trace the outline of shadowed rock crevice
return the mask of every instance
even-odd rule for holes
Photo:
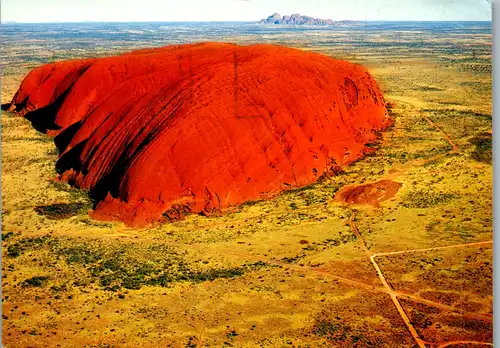
[[[3,103],[5,104],[1,104],[1,110],[4,111],[10,112],[15,110],[15,106],[10,103]]]
[[[66,128],[56,136],[54,138],[54,142],[59,152],[59,153],[63,153],[66,149],[73,138],[78,131],[81,126],[82,122],[80,121]]]
[[[64,100],[66,93],[57,98],[55,102],[46,106],[26,113],[24,117],[31,122],[32,126],[39,132],[46,133],[50,130],[59,130],[62,128],[55,123],[55,119],[58,111]]]

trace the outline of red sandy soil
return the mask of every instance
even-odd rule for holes
[[[344,187],[336,193],[335,200],[341,202],[351,204],[366,204],[378,207],[380,203],[394,197],[399,190],[402,184],[386,179],[375,182],[361,185],[350,185]]]
[[[131,226],[141,226],[164,218],[177,219],[188,213],[210,213],[251,200],[270,197],[286,189],[311,184],[323,175],[330,175],[363,156],[370,149],[364,145],[375,140],[379,131],[388,127],[392,122],[386,110],[384,99],[376,83],[364,67],[318,54],[280,46],[264,45],[241,46],[223,43],[203,43],[142,50],[107,58],[65,61],[44,65],[29,72],[13,99],[9,109],[29,119],[37,129],[55,137],[55,142],[61,153],[56,166],[61,179],[79,188],[89,189],[98,202],[91,216],[104,220],[121,220]]]

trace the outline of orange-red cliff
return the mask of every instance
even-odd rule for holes
[[[208,213],[247,201],[270,196],[288,188],[306,185],[360,158],[367,150],[365,144],[376,139],[376,133],[391,124],[382,95],[377,85],[364,67],[318,54],[279,46],[265,45],[240,46],[222,43],[204,43],[143,50],[108,58],[66,61],[44,65],[31,71],[22,83],[11,104],[11,109],[29,118],[35,127],[55,137],[55,142],[61,153],[56,166],[61,179],[79,188],[90,189],[98,201],[92,216],[103,220],[121,220],[129,225],[138,226],[161,220],[166,216],[174,218],[186,212]]]

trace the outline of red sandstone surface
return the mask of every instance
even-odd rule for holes
[[[376,83],[364,67],[318,54],[280,46],[264,45],[241,46],[223,43],[202,43],[141,50],[113,57],[58,62],[37,67],[25,78],[12,101],[10,109],[28,118],[37,129],[55,136],[55,142],[61,153],[56,166],[61,179],[77,187],[90,190],[98,202],[90,216],[105,220],[121,220],[131,226],[140,226],[169,217],[174,220],[188,213],[202,213],[206,214],[251,200],[272,196],[286,189],[310,184],[323,175],[331,174],[363,156],[369,149],[366,144],[377,138],[377,132],[392,124],[382,95]]]

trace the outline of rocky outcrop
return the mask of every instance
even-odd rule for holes
[[[154,221],[172,221],[191,213],[209,214],[251,200],[271,197],[284,190],[311,184],[324,175],[333,175],[347,165],[363,156],[370,148],[364,145],[377,138],[377,132],[392,124],[377,84],[364,67],[318,54],[274,45],[239,46],[225,43],[202,43],[143,50],[107,58],[65,61],[44,65],[31,71],[23,81],[11,104],[11,109],[29,119],[37,129],[53,136],[60,153],[56,167],[60,179],[80,188],[89,190],[97,202],[90,216],[104,220],[120,220],[131,226],[142,226]]]
[[[304,16],[297,13],[296,14],[288,15],[281,17],[281,14],[275,13],[267,18],[260,21],[259,20],[259,24],[275,24],[298,25],[304,25],[317,26],[332,25],[336,23],[330,19],[323,19],[315,18],[308,16]]]

